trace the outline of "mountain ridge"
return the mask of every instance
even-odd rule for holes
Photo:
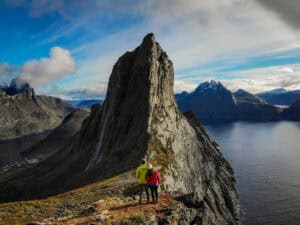
[[[259,93],[256,95],[263,99],[270,104],[275,105],[286,105],[290,106],[291,105],[297,101],[300,100],[300,90],[286,91],[288,90],[282,89],[275,89],[267,92]]]
[[[0,140],[11,139],[35,133],[40,133],[54,128],[59,125],[67,113],[76,109],[71,105],[67,104],[58,98],[36,95],[34,89],[27,83],[22,83],[20,87],[18,87],[16,79],[13,79],[9,87],[1,87],[2,93],[0,96],[0,103],[2,107],[0,109]]]
[[[187,111],[192,110],[203,123],[217,123],[230,122],[239,120],[256,121],[275,121],[280,119],[280,110],[273,106],[268,104],[263,100],[256,96],[242,89],[232,92],[228,89],[219,81],[213,81],[201,83],[192,93],[177,94],[176,98],[180,108],[183,111]]]

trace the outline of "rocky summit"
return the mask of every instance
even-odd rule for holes
[[[175,207],[174,211],[177,217],[172,219],[165,218],[163,223],[156,220],[153,224],[169,224],[171,220],[175,224],[206,224],[230,225],[238,224],[238,201],[232,168],[222,155],[216,143],[210,139],[202,125],[191,112],[183,114],[178,108],[173,92],[174,74],[173,64],[167,55],[156,41],[153,34],[149,34],[144,37],[141,45],[133,51],[127,52],[119,58],[114,66],[110,77],[106,99],[101,107],[92,107],[90,116],[84,121],[80,130],[73,138],[73,140],[59,150],[55,154],[32,167],[12,175],[0,176],[0,201],[6,201],[27,199],[46,196],[60,193],[88,183],[96,183],[121,174],[133,172],[144,157],[161,171],[162,180],[161,189],[162,193],[176,193],[182,196],[189,196],[177,201],[186,202]],[[120,195],[126,194],[135,180],[131,177],[121,176],[116,183],[127,186]],[[109,184],[101,189],[93,188],[94,192],[108,188]],[[96,203],[96,208],[103,204]]]

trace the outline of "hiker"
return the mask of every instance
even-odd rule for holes
[[[142,160],[142,164],[137,168],[136,173],[136,178],[139,185],[139,203],[142,204],[142,200],[143,192],[145,192],[146,193],[147,203],[149,203],[149,194],[147,182],[146,178],[146,174],[148,170],[145,160]]]
[[[149,162],[147,165],[148,170],[146,175],[147,183],[150,189],[151,193],[152,201],[153,203],[157,203],[158,201],[158,189],[160,182],[160,176],[159,172],[155,169],[153,167]]]

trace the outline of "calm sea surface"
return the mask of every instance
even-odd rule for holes
[[[208,132],[216,141],[221,147],[224,155],[231,164],[234,169],[237,182],[237,188],[239,193],[242,213],[242,225],[300,225],[300,123],[296,122],[281,122],[259,123],[236,122],[231,124],[206,126]]]

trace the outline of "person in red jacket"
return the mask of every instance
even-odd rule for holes
[[[147,164],[148,170],[146,176],[147,183],[149,187],[151,192],[152,200],[153,203],[157,203],[158,201],[158,188],[160,184],[160,176],[159,172],[155,169],[153,167],[150,163]]]

